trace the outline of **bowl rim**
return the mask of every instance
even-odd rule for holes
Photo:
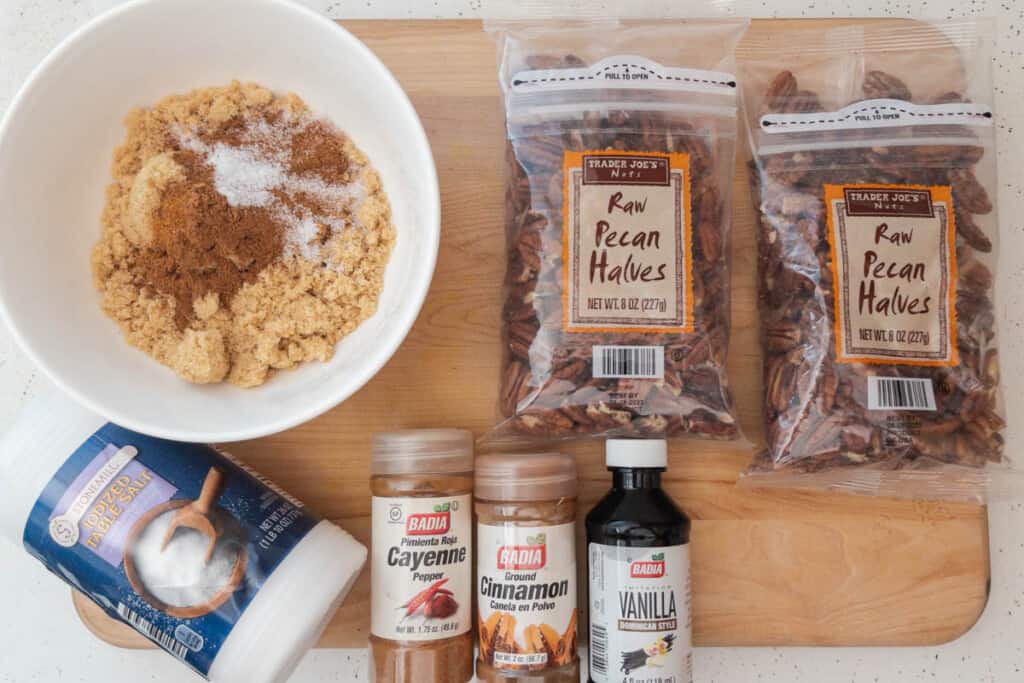
[[[180,441],[209,443],[242,441],[276,434],[313,420],[345,401],[365,386],[390,360],[406,339],[422,308],[431,286],[439,252],[441,225],[440,189],[433,152],[421,119],[405,90],[385,63],[358,38],[332,19],[292,0],[247,0],[246,7],[272,6],[296,13],[333,31],[341,41],[379,67],[385,82],[397,93],[397,105],[405,110],[426,151],[427,163],[420,173],[428,185],[429,204],[420,211],[431,234],[425,234],[426,253],[420,255],[421,268],[404,311],[388,327],[395,331],[389,343],[376,346],[371,361],[346,375],[349,379],[344,389],[328,394],[318,402],[300,402],[297,409],[279,418],[248,427],[225,430],[197,429],[171,429],[130,416],[79,390],[56,372],[32,346],[16,323],[6,302],[4,289],[0,287],[0,319],[6,326],[20,349],[48,379],[78,402],[107,420],[125,428],[154,437]],[[8,136],[16,113],[47,72],[84,36],[101,26],[117,20],[121,15],[149,5],[171,2],[176,0],[130,0],[98,15],[70,33],[31,71],[10,102],[0,121],[0,143]],[[260,391],[258,386],[244,391]]]

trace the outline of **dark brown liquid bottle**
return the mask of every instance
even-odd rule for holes
[[[588,563],[590,641],[589,682],[594,683],[628,680],[634,683],[692,683],[689,554],[690,521],[661,487],[661,476],[667,465],[667,446],[663,440],[608,440],[605,460],[612,475],[612,488],[586,516]]]

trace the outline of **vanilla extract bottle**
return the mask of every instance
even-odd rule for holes
[[[590,644],[589,681],[595,683],[628,680],[632,683],[692,683],[689,549],[690,521],[661,487],[661,476],[667,466],[667,446],[664,440],[619,439],[606,441],[606,464],[612,475],[612,488],[587,515]]]

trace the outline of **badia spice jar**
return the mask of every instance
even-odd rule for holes
[[[479,652],[476,675],[483,681],[573,682],[579,681],[579,661],[577,651],[577,608],[575,528],[577,483],[575,463],[570,456],[558,454],[492,455],[477,459],[474,506],[477,516],[477,597]]]
[[[473,446],[471,433],[450,428],[383,433],[374,435],[371,464],[372,524],[371,577],[371,679],[378,682],[465,683],[473,676],[472,593],[472,524]]]

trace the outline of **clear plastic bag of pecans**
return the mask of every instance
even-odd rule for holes
[[[886,495],[981,500],[992,483],[992,466],[1004,464],[1004,422],[993,297],[997,225],[995,207],[995,157],[989,53],[990,24],[964,21],[933,25],[910,21],[854,26],[823,33],[799,29],[745,42],[739,53],[743,103],[751,151],[750,180],[759,220],[759,292],[764,360],[766,450],[744,481],[748,484],[799,486]]]
[[[489,439],[688,435],[726,439],[740,436],[725,370],[730,325],[728,267],[730,182],[733,174],[738,100],[732,68],[734,47],[746,28],[745,20],[715,21],[488,25],[498,33],[508,135],[506,211],[508,257],[503,316],[505,352],[500,393],[501,422]]]

